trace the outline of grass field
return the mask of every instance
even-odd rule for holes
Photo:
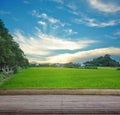
[[[115,68],[108,68],[90,69],[84,69],[66,68],[31,68],[23,70],[21,72],[13,76],[12,79],[6,82],[2,85],[1,84],[0,88],[120,88],[120,71]]]

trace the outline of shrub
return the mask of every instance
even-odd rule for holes
[[[88,69],[98,69],[97,66],[86,66],[83,68]]]
[[[13,69],[14,74],[19,73],[21,69],[21,67],[17,66],[16,65]]]
[[[10,76],[8,74],[0,73],[0,84],[4,81],[8,79],[9,79]]]
[[[1,73],[0,74],[0,82],[2,82],[5,77],[5,75]]]
[[[120,67],[118,67],[117,70],[120,70]]]

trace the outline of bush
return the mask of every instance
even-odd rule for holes
[[[117,70],[120,70],[120,67],[118,67]]]
[[[16,66],[13,68],[13,73],[15,74],[20,72],[21,68],[22,67]]]
[[[97,66],[86,66],[83,68],[88,69],[98,69]]]
[[[5,76],[4,74],[0,73],[0,82],[2,82],[4,80]]]
[[[0,84],[4,81],[10,78],[9,74],[0,73]]]

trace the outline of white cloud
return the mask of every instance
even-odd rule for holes
[[[120,36],[120,30],[119,30],[113,34],[116,36]]]
[[[110,39],[116,40],[120,38],[120,30],[116,30],[118,31],[108,34],[105,34],[104,37]]]
[[[43,32],[46,32],[47,28],[47,23],[43,21],[38,21],[38,24],[42,26],[43,30]]]
[[[23,3],[26,4],[30,4],[30,1],[26,0],[24,0]]]
[[[36,55],[45,56],[52,55],[50,54],[57,50],[75,50],[84,48],[90,45],[91,44],[95,43],[97,41],[91,40],[80,40],[74,41],[68,40],[61,38],[50,35],[43,34],[40,30],[36,32],[37,33],[33,36],[26,36],[21,32],[18,30],[16,30],[14,34],[14,40],[19,43],[19,44],[21,48],[25,53],[27,55]]]
[[[40,15],[38,16],[40,17],[47,20],[51,23],[53,24],[58,23],[60,23],[60,20],[57,19],[49,16],[45,13],[43,13]]]
[[[110,3],[105,3],[101,1],[103,0],[88,0],[88,1],[92,7],[93,8],[98,10],[102,12],[109,13],[114,13],[120,11],[120,6],[117,5],[117,4],[109,2]]]
[[[46,26],[46,23],[43,21],[38,21],[38,25],[39,24],[43,26]]]
[[[40,15],[39,16],[46,19],[47,18],[48,18],[47,14],[45,13],[43,13]]]
[[[66,6],[69,8],[73,10],[76,10],[77,8],[77,7],[74,3],[70,3]]]
[[[114,39],[114,40],[118,38],[113,34],[108,34],[110,35],[106,34],[103,36],[108,39]]]
[[[42,61],[38,59],[29,57],[29,62],[33,63],[37,63],[44,64],[49,62],[46,61]]]
[[[88,25],[92,27],[102,27],[113,26],[117,24],[115,20],[111,20],[107,22],[99,22],[89,21],[88,19]]]
[[[62,32],[65,32],[61,34],[62,36],[62,34],[66,34],[66,32],[69,32],[67,34],[71,35],[76,34],[78,33],[76,32],[75,32],[67,27],[71,26],[71,24],[62,22],[58,19],[48,15],[45,13],[38,14],[40,13],[35,10],[33,10],[32,13],[32,15],[40,19],[40,21],[38,21],[38,25],[39,24],[43,26],[43,31],[44,33],[49,32],[49,34],[54,34],[54,35],[58,34]],[[64,31],[64,27],[68,28],[66,29],[68,30]],[[64,36],[66,35],[63,35]]]
[[[39,13],[34,9],[33,11],[32,9],[32,16],[34,16],[38,18],[40,17]]]
[[[53,24],[58,22],[60,21],[54,18],[48,18],[49,22],[53,23]]]
[[[33,10],[32,13],[32,15],[40,19],[38,22],[38,24],[43,26],[43,28],[42,28],[44,33],[49,32],[49,34],[54,34],[54,35],[58,34],[62,32],[65,32],[61,34],[66,34],[66,32],[69,32],[67,34],[71,35],[76,34],[78,33],[76,31],[75,33],[72,29],[67,28],[72,25],[71,24],[62,22],[58,19],[48,15],[45,13],[38,14],[40,13],[35,10]],[[68,30],[64,31],[64,27],[66,27],[67,29]]]
[[[59,22],[61,22],[57,19],[49,16],[45,13],[40,14],[35,10],[33,10],[32,13],[32,15],[38,17],[36,18],[41,18],[46,20],[53,24]]]
[[[39,39],[36,38],[36,41],[35,38],[31,36],[29,37],[24,36],[19,30],[16,30],[14,34],[14,39],[18,44],[19,42],[19,44],[21,48],[25,53],[26,54],[35,55],[39,55],[37,54],[42,55],[48,55],[51,53],[49,51],[44,48],[41,44],[41,40],[40,42]]]
[[[63,30],[67,33],[65,34],[72,35],[79,33],[77,32],[76,32],[71,29],[65,29],[67,30]]]
[[[79,14],[80,16],[79,12],[73,11],[67,11],[73,14],[78,16]]]
[[[80,63],[82,63],[87,60],[89,59],[93,59],[92,58],[107,54],[114,55],[120,55],[120,48],[108,47],[110,48],[103,48],[91,50],[86,51],[82,51],[72,54],[68,53],[56,55],[57,56],[52,56],[47,58],[47,62],[52,63],[63,63],[76,62],[76,61]]]
[[[52,0],[52,1],[57,3],[64,4],[64,1],[62,0]]]
[[[84,18],[79,19],[75,19],[76,24],[77,23],[84,24],[91,27],[103,27],[114,26],[120,23],[118,22],[120,21],[115,20],[111,20],[107,22],[100,22],[93,18],[84,17]]]
[[[40,18],[44,20],[49,22],[51,24],[58,24],[63,27],[65,26],[65,23],[61,22],[60,20],[53,17],[49,16],[45,13],[39,14],[40,13],[35,10],[33,10],[32,13],[32,15],[38,18]]]

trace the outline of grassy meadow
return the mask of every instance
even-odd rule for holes
[[[4,83],[5,84],[0,85],[0,88],[120,88],[120,71],[115,68],[104,68],[92,69],[88,69],[64,68],[60,68],[42,67],[43,68],[37,67],[30,67],[32,68],[25,69],[23,70],[19,73],[15,75],[9,80]]]

